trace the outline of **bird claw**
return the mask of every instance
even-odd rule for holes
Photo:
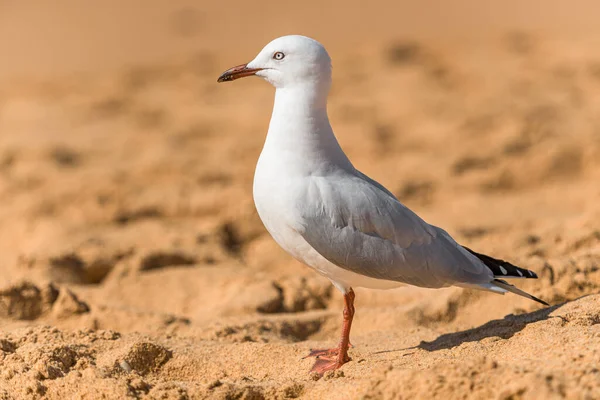
[[[322,376],[326,372],[335,370],[340,368],[345,362],[340,362],[337,357],[333,358],[327,358],[321,357],[316,359],[316,360],[310,371]]]
[[[326,372],[338,369],[344,364],[350,361],[351,359],[346,353],[343,358],[344,359],[340,359],[340,348],[335,348],[331,349],[315,349],[311,350],[309,354],[302,359],[304,359],[315,356],[316,360],[310,371],[322,375]]]

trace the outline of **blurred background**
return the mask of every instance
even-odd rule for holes
[[[582,342],[559,352],[566,337],[593,338],[600,300],[591,295],[584,303],[568,303],[600,289],[600,7],[595,1],[386,1],[218,2],[170,0],[24,2],[0,0],[0,341],[15,373],[0,382],[0,396],[87,395],[188,398],[240,396],[330,398],[348,394],[390,397],[408,380],[416,397],[428,394],[427,378],[457,370],[449,359],[494,376],[496,368],[484,358],[491,353],[513,385],[507,393],[576,396],[600,391],[600,378],[582,381],[596,349]],[[328,282],[281,251],[263,228],[252,203],[252,178],[270,118],[274,89],[258,78],[217,85],[216,78],[226,68],[249,61],[269,41],[285,34],[304,34],[322,42],[333,58],[334,79],[328,111],[338,139],[356,167],[382,183],[430,223],[443,227],[465,246],[537,271],[541,279],[518,286],[576,315],[568,333],[557,329],[547,314],[531,313],[539,306],[521,298],[453,289],[434,291],[406,287],[391,291],[357,291],[358,314],[353,328],[356,362],[343,367],[353,379],[307,383],[309,360],[297,361],[307,348],[334,342],[339,331],[341,298]],[[133,366],[144,380],[134,382],[113,366],[138,357],[149,359],[150,370]],[[32,364],[46,365],[48,357],[58,357],[59,379],[26,373]],[[372,386],[371,379],[385,380],[388,365],[405,370],[389,387]],[[85,376],[78,387],[69,378],[73,372],[105,367],[106,376]],[[449,383],[437,394],[460,397],[469,390]],[[566,371],[554,377],[564,385],[559,390],[545,379],[549,369]],[[417,345],[431,340],[408,358],[404,352],[378,353]],[[558,350],[540,363],[536,352],[555,343]],[[490,386],[472,384],[471,394],[488,397]],[[96,352],[64,352],[74,343]],[[16,343],[39,343],[43,347],[18,350]],[[149,337],[158,348],[139,345]],[[409,373],[421,369],[422,383]],[[263,362],[273,351],[283,356]]]

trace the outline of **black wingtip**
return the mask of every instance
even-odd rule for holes
[[[534,271],[523,269],[523,270],[527,271],[527,274],[528,272],[530,278],[537,279],[538,279],[538,275]]]
[[[483,262],[492,272],[494,277],[509,278],[518,278],[537,279],[538,277],[536,273],[527,269],[518,267],[504,260],[494,258],[484,254],[478,253],[465,246],[462,247]]]

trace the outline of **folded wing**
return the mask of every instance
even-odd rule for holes
[[[384,187],[359,172],[354,173],[344,172],[343,176],[311,177],[307,192],[298,208],[301,212],[301,223],[298,229],[306,241],[325,258],[339,267],[373,278],[402,282],[423,287],[440,287],[463,283],[476,284],[490,282],[493,278],[491,271],[478,259],[460,246],[443,230],[428,224],[403,205]]]

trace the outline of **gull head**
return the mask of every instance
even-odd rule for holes
[[[331,82],[331,60],[323,45],[313,39],[298,35],[291,35],[277,38],[265,46],[254,59],[246,64],[239,65],[227,70],[218,78],[218,82],[232,81],[247,76],[260,76],[277,88],[290,88],[296,86],[315,86],[329,89]]]

